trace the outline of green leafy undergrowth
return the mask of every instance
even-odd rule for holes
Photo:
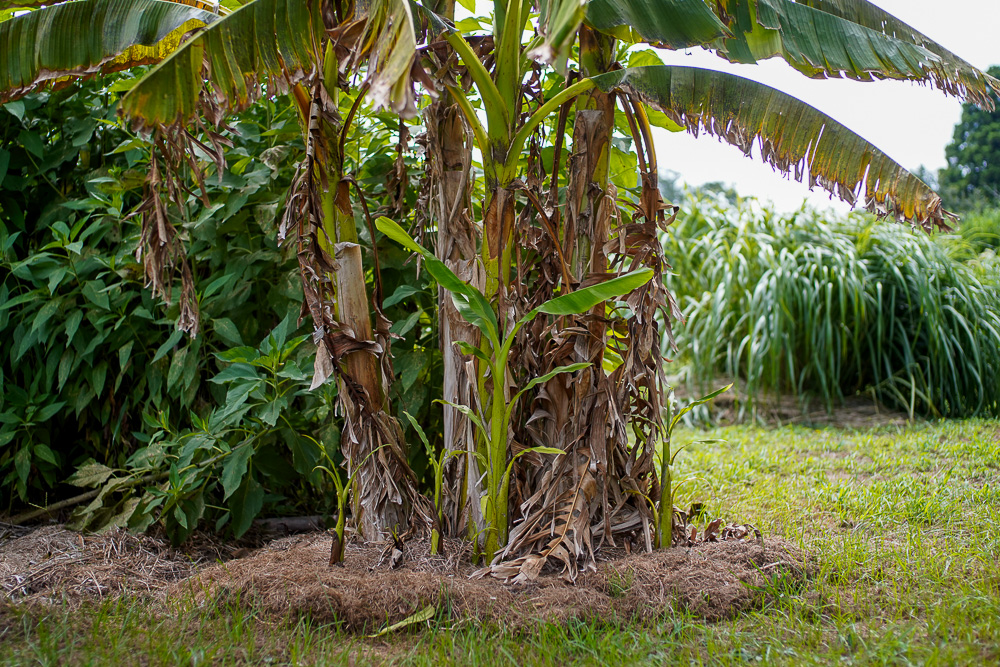
[[[84,464],[69,480],[73,485],[98,487],[99,493],[91,503],[76,510],[71,517],[71,527],[82,530],[121,525],[140,532],[159,519],[173,542],[179,543],[189,536],[203,518],[213,518],[216,532],[228,523],[235,537],[243,536],[268,500],[273,512],[289,511],[289,496],[303,495],[294,491],[312,487],[315,492],[306,496],[325,498],[324,509],[333,501],[329,487],[314,470],[327,448],[334,450],[340,436],[331,421],[333,387],[329,385],[310,393],[312,354],[303,344],[310,335],[288,336],[295,326],[289,315],[257,347],[242,345],[214,355],[225,367],[209,381],[225,390],[225,398],[206,415],[190,414],[191,427],[176,431],[167,413],[145,416],[151,438],[128,459],[124,468],[116,470],[94,461]],[[310,432],[312,424],[328,424],[324,431]]]
[[[328,492],[307,481],[315,463],[310,453],[321,441],[336,458],[339,422],[332,409],[336,382],[308,395],[301,390],[312,374],[312,342],[302,342],[276,371],[233,356],[248,346],[267,358],[267,341],[285,336],[278,348],[306,333],[290,323],[300,313],[302,294],[294,243],[279,244],[278,231],[290,183],[304,152],[296,113],[285,97],[267,100],[231,120],[224,130],[226,167],[220,175],[208,155],[196,155],[205,171],[202,192],[193,178],[184,206],[170,209],[191,266],[202,323],[197,338],[177,331],[179,279],[168,303],[152,297],[136,255],[141,222],[132,213],[140,201],[149,166],[151,144],[128,132],[116,115],[117,98],[129,79],[104,78],[0,105],[0,367],[0,512],[13,514],[80,494],[80,487],[100,489],[100,495],[80,504],[72,520],[93,530],[113,523],[141,527],[154,517],[164,522],[173,539],[182,539],[203,518],[242,532],[257,512],[311,514],[329,509]],[[441,416],[428,389],[439,382],[441,370],[434,312],[436,290],[399,247],[387,242],[379,251],[380,274],[368,276],[392,322],[394,371],[393,402],[400,416],[409,411],[439,440]],[[375,212],[416,205],[417,186],[402,171],[414,157],[398,146],[398,118],[389,114],[360,114],[347,138],[345,164]],[[373,251],[365,211],[359,206],[355,216],[368,262]],[[255,388],[247,366],[259,373],[285,373],[280,391],[265,379]],[[410,448],[413,468],[421,475],[428,466],[421,448]],[[342,112],[348,114],[355,100],[345,94]],[[206,480],[226,470],[225,483]]]
[[[5,342],[0,355],[0,491],[8,511],[45,504],[80,491],[65,483],[69,477],[79,486],[121,480],[115,491],[97,498],[76,517],[89,527],[128,520],[146,486],[174,494],[183,511],[164,501],[179,527],[167,526],[178,536],[185,534],[202,511],[184,476],[178,479],[168,464],[154,469],[136,457],[171,434],[197,430],[213,410],[230,399],[228,385],[209,381],[231,363],[221,353],[258,340],[300,310],[301,294],[294,249],[277,246],[277,219],[295,165],[286,158],[300,148],[294,111],[279,100],[257,107],[232,123],[227,171],[204,179],[209,206],[192,194],[179,227],[192,266],[202,325],[195,339],[175,329],[179,286],[168,304],[152,297],[136,257],[140,220],[131,214],[141,198],[150,146],[124,129],[115,115],[117,81],[106,79],[32,96],[0,107],[0,154],[6,169],[0,180],[0,334]],[[333,425],[328,416],[331,397],[330,392],[294,403],[301,427],[319,433]],[[292,492],[285,499],[274,487],[264,501],[270,507],[304,502],[297,479],[282,479],[280,485]],[[238,487],[251,501],[247,507],[260,507],[258,487]],[[309,359],[297,359],[311,372]]]

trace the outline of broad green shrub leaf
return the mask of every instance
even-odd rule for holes
[[[159,346],[154,355],[150,363],[155,363],[164,357],[172,349],[179,343],[185,333],[180,330],[175,330],[164,343]]]
[[[392,295],[384,300],[382,306],[386,308],[393,306],[401,302],[410,296],[420,293],[421,289],[410,285],[400,285]]]
[[[227,317],[213,319],[213,328],[223,341],[230,345],[239,347],[244,345],[243,341],[238,329],[231,319]]]
[[[224,384],[238,380],[259,380],[260,376],[257,370],[252,366],[248,364],[240,362],[236,362],[214,376],[210,381],[217,384]]]
[[[420,375],[424,370],[428,359],[427,355],[422,351],[413,351],[399,356],[394,365],[396,369],[399,373],[403,391],[406,392],[414,385]]]
[[[111,468],[96,462],[92,461],[78,468],[76,472],[67,479],[67,483],[80,487],[97,487],[104,483],[114,472]]]
[[[248,463],[254,450],[251,444],[243,444],[232,450],[228,456],[226,456],[221,477],[224,493],[223,499],[228,499],[239,487],[248,469]]]
[[[35,420],[39,422],[43,422],[47,421],[60,412],[65,407],[66,403],[65,401],[58,401],[58,402],[48,405],[41,409],[36,415]]]
[[[241,485],[229,500],[229,506],[233,517],[232,526],[234,536],[239,538],[249,529],[254,519],[260,512],[263,507],[264,493],[263,487],[254,479],[253,475],[246,475]]]

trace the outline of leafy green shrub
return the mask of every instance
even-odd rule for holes
[[[97,498],[73,514],[73,526],[80,529],[122,524],[142,531],[161,518],[169,536],[178,543],[187,537],[212,505],[216,531],[229,522],[236,537],[245,533],[268,499],[279,513],[288,496],[306,480],[321,493],[327,487],[313,469],[323,459],[324,443],[336,444],[336,431],[308,433],[317,424],[330,424],[333,385],[326,385],[316,394],[310,392],[312,353],[303,345],[309,334],[289,338],[293,319],[289,314],[257,347],[242,345],[214,355],[227,366],[210,381],[225,390],[225,399],[203,417],[192,414],[190,427],[176,431],[167,411],[144,416],[149,437],[136,436],[147,441],[130,456],[124,469],[116,470],[96,462],[87,462],[69,480],[72,484],[99,487]]]
[[[175,329],[178,289],[170,306],[151,297],[136,257],[140,223],[129,214],[139,203],[149,159],[149,144],[124,130],[115,115],[115,90],[129,83],[100,80],[50,93],[32,95],[0,108],[0,334],[5,342],[0,365],[0,491],[9,499],[7,512],[80,494],[73,486],[94,488],[72,516],[76,526],[94,529],[118,524],[140,529],[160,520],[174,540],[182,540],[204,519],[241,535],[258,512],[311,514],[336,507],[332,487],[313,471],[322,451],[336,458],[339,433],[332,409],[336,383],[309,393],[314,348],[295,324],[302,298],[295,248],[277,245],[277,224],[302,146],[294,110],[280,97],[239,116],[228,134],[227,169],[220,177],[211,170],[204,180],[208,205],[191,193],[180,228],[192,269],[202,321],[201,332],[193,340]],[[441,379],[433,292],[406,253],[389,243],[378,249],[385,312],[393,321],[395,369],[394,400],[399,410],[416,414],[434,438],[440,418],[427,388]],[[391,176],[397,175],[396,117],[380,113],[355,125],[346,158],[370,202],[415,206],[416,188],[406,184],[390,193]],[[411,447],[412,468],[422,475],[427,467],[424,452]],[[371,244],[364,212],[356,214],[364,244]],[[345,115],[354,101],[345,95]]]
[[[208,383],[220,364],[213,354],[258,338],[301,306],[294,253],[279,248],[269,235],[292,170],[269,167],[258,153],[297,140],[295,131],[284,132],[281,115],[273,105],[240,120],[230,156],[232,169],[209,185],[212,207],[191,204],[191,221],[185,227],[203,321],[202,334],[190,340],[172,327],[178,310],[156,302],[143,285],[143,271],[134,257],[138,241],[139,222],[127,214],[138,202],[149,149],[118,126],[107,88],[93,82],[58,92],[31,96],[0,109],[0,160],[6,168],[0,183],[0,332],[4,340],[0,405],[0,486],[15,505],[41,504],[66,492],[60,484],[84,461],[93,460],[112,469],[122,469],[151,437],[149,415],[164,415],[154,420],[158,427],[186,429],[193,419],[227,398],[223,387]],[[267,130],[271,147],[260,138]]]
[[[690,201],[666,242],[675,269],[670,283],[688,319],[678,335],[692,381],[702,389],[709,388],[718,373],[739,378],[747,409],[762,392],[795,393],[801,397],[818,396],[829,409],[846,395],[867,390],[887,404],[925,415],[958,416],[1000,413],[1000,264],[992,253],[980,253],[963,235],[931,236],[858,214],[835,220],[805,208],[790,216],[782,216],[750,199],[736,205],[703,199]]]

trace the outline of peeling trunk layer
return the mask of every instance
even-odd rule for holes
[[[344,420],[340,445],[353,485],[352,504],[354,523],[366,540],[379,540],[391,534],[407,532],[414,508],[430,517],[416,489],[415,477],[409,468],[402,430],[386,409],[387,387],[393,376],[387,360],[389,353],[388,324],[377,305],[370,302],[348,182],[341,177],[338,150],[341,129],[335,103],[318,84],[310,98],[301,87],[294,92],[308,126],[305,167],[296,176],[280,235],[282,239],[292,232],[297,238],[306,310],[312,315],[317,352],[313,386],[319,386],[333,374],[338,381],[338,404]],[[372,325],[373,305],[378,328]]]

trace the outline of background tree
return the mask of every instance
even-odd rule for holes
[[[939,172],[941,193],[947,204],[958,210],[964,211],[997,206],[1000,202],[1000,108],[989,109],[966,103],[963,107],[961,121],[956,125],[952,142],[946,148],[947,166]],[[992,76],[1000,77],[1000,66],[993,66],[988,71]]]

